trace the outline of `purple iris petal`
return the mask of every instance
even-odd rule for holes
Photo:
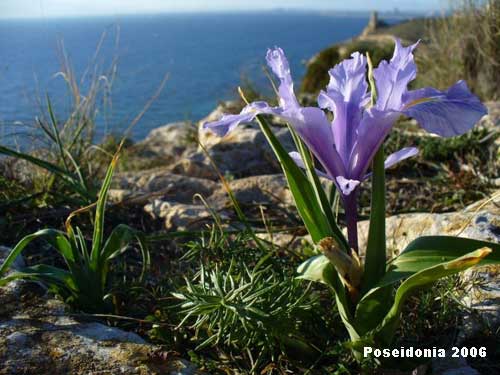
[[[349,196],[357,187],[360,183],[360,181],[358,180],[348,179],[343,176],[337,176],[336,179],[337,184],[340,189],[340,190],[344,196]]]
[[[389,155],[384,162],[384,168],[387,169],[400,162],[406,159],[414,156],[418,154],[419,150],[417,148],[413,147],[407,147]],[[371,172],[367,174],[366,174],[363,179],[365,180],[369,178],[372,174]]]
[[[364,176],[371,163],[374,156],[389,133],[394,123],[400,115],[399,112],[381,111],[373,107],[365,111],[365,114],[358,128],[356,144],[353,147],[350,157],[348,167],[346,168],[349,172],[349,178],[361,180],[361,176]]]
[[[290,119],[291,125],[320,162],[326,171],[332,178],[337,175],[341,174],[345,174],[345,169],[344,164],[335,148],[334,140],[330,124],[325,114],[321,109],[313,107],[305,107],[300,110],[297,116]]]
[[[429,132],[437,134],[444,137],[449,137],[464,134],[486,114],[487,110],[477,97],[472,94],[464,81],[460,81],[444,92],[431,88],[426,88],[408,92],[404,98],[405,106],[402,112],[406,115],[417,120],[421,126]]]
[[[276,48],[268,50],[266,56],[267,63],[276,76],[280,79],[279,91],[280,105],[284,110],[296,109],[300,107],[295,95],[293,87],[293,82],[290,71],[289,64],[283,51],[281,48],[276,47]]]
[[[293,151],[295,152],[290,152],[289,155],[297,165],[298,166],[303,169],[307,169],[304,162],[300,154],[300,153]],[[333,179],[327,174],[317,169],[315,169],[315,173],[319,176],[333,181]]]
[[[323,108],[327,108],[336,114],[332,124],[332,128],[336,149],[344,164],[347,164],[354,143],[356,138],[357,125],[360,123],[362,115],[362,108],[365,104],[368,97],[367,93],[368,85],[366,81],[366,58],[357,52],[352,54],[351,59],[345,60],[329,71],[330,81],[326,92],[322,91],[318,98],[318,104]]]
[[[374,71],[374,78],[376,83],[377,97],[376,108],[380,110],[400,110],[402,107],[402,100],[403,96],[407,91],[407,86],[416,76],[417,71],[413,56],[413,50],[417,47],[418,42],[407,47],[403,47],[399,39],[395,39],[395,49],[392,59],[388,62],[384,60],[380,62],[379,66]]]
[[[208,123],[204,123],[203,126],[204,129],[209,129],[217,135],[217,136],[222,137],[231,131],[238,125],[241,123],[246,123],[250,122],[254,119],[255,115],[254,113],[243,113],[239,114],[227,114],[222,116],[220,120]]]
[[[386,159],[384,163],[385,170],[400,162],[401,161],[414,156],[418,154],[419,150],[417,148],[413,147],[407,147],[389,155]]]
[[[260,114],[273,114],[279,116],[281,116],[283,112],[281,108],[271,107],[265,102],[261,101],[254,102],[244,107],[240,114],[227,114],[222,116],[220,120],[212,122],[207,122],[202,125],[203,129],[209,129],[217,135],[221,137],[225,136],[228,132],[232,131],[235,127],[241,123],[248,123],[254,120],[255,117]]]

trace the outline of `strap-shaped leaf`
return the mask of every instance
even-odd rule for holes
[[[386,251],[385,222],[386,207],[385,194],[386,190],[385,181],[384,148],[383,143],[375,155],[372,165],[373,169],[371,203],[371,208],[368,237],[365,261],[365,268],[362,281],[361,296],[365,293],[385,275]],[[368,74],[368,80],[370,85],[371,97],[371,106],[375,105],[378,95],[374,75],[373,64],[369,54],[367,52]]]
[[[19,279],[39,281],[51,286],[55,286],[60,289],[66,289],[68,293],[75,290],[75,285],[69,272],[56,267],[41,264],[41,265],[26,267],[10,273],[6,276],[0,279],[0,286],[5,286],[8,282]]]
[[[326,217],[332,230],[333,236],[345,252],[350,253],[348,243],[345,237],[339,227],[334,216],[332,207],[315,170],[312,157],[309,151],[292,127],[289,125],[289,130],[296,146],[299,151],[305,166],[306,174],[310,182],[318,202],[322,210],[322,214]],[[335,185],[332,183],[332,189],[335,189]]]
[[[393,305],[379,327],[376,329],[375,336],[378,342],[389,344],[398,325],[402,308],[405,301],[409,295],[417,289],[428,285],[436,281],[441,278],[458,273],[479,263],[493,251],[490,248],[484,247],[468,253],[451,261],[444,262],[422,270],[414,274],[403,282],[397,290]]]
[[[384,276],[386,268],[386,247],[385,224],[385,179],[384,156],[384,148],[382,145],[374,157],[373,166],[372,188],[371,203],[371,208],[368,238],[366,251],[365,264],[361,291],[362,295],[374,285]]]
[[[402,253],[388,264],[386,273],[382,279],[366,293],[358,303],[355,314],[355,325],[363,333],[376,327],[381,320],[389,312],[389,305],[387,301],[391,293],[393,285],[423,270],[454,260],[478,249],[486,247],[492,250],[491,254],[487,257],[478,261],[480,265],[500,263],[500,244],[464,238],[447,236],[423,236],[410,243]]]
[[[357,340],[359,335],[356,329],[352,324],[353,318],[351,312],[351,303],[347,298],[347,294],[344,285],[340,279],[336,270],[332,263],[323,255],[319,255],[310,258],[299,266],[298,271],[300,280],[301,279],[324,283],[332,288],[335,293],[337,304],[342,321],[347,329],[352,340]]]
[[[65,259],[74,259],[71,247],[66,244],[67,240],[65,236],[65,233],[57,230],[49,229],[45,229],[36,232],[32,234],[28,235],[21,239],[15,247],[11,251],[0,267],[0,277],[6,273],[12,264],[15,260],[30,243],[36,239],[40,238],[44,238],[52,244],[60,244],[61,246],[57,248],[61,253]]]
[[[500,263],[500,244],[496,243],[465,238],[449,236],[423,236],[411,242],[400,255],[391,261],[388,265],[387,273],[378,285],[387,285],[403,279],[413,274],[422,270],[444,262],[450,261],[480,248],[485,247],[491,248],[492,252],[488,257],[481,261],[481,264],[493,264]]]
[[[108,192],[112,181],[112,177],[117,164],[120,151],[120,148],[115,154],[108,168],[100,190],[96,206],[93,237],[91,256],[91,261],[94,267],[98,265],[103,239],[105,210],[107,201]]]
[[[58,176],[72,187],[76,191],[83,197],[89,198],[89,192],[81,186],[78,180],[78,177],[66,170],[62,168],[57,165],[25,153],[18,152],[9,148],[0,145],[0,154],[9,156],[26,161],[37,166],[46,170]]]
[[[273,133],[265,119],[259,115],[257,119],[262,131],[267,139],[281,165],[294,199],[298,211],[306,227],[314,242],[318,242],[325,237],[335,236],[326,216],[322,213],[322,209],[316,198],[314,189],[308,179],[292,159]]]
[[[137,241],[141,250],[142,260],[142,277],[147,269],[149,268],[150,262],[150,256],[147,245],[147,241],[142,233],[124,224],[116,226],[108,238],[102,249],[98,265],[103,277],[102,283],[105,284],[107,269],[107,265],[110,260],[122,253],[133,240]]]

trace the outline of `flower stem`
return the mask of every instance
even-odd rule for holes
[[[344,197],[344,205],[347,228],[349,246],[358,254],[358,245],[357,216],[357,189],[348,195]]]

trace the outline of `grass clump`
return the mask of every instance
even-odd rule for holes
[[[423,86],[433,86],[443,89],[450,86],[460,79],[465,79],[473,92],[486,100],[498,100],[500,96],[500,76],[498,72],[500,68],[500,0],[481,1],[477,0],[461,0],[453,3],[455,14],[428,22],[424,47],[417,55],[417,63],[423,74],[419,74],[418,85]]]
[[[27,236],[20,240],[0,266],[0,287],[13,280],[20,279],[40,281],[47,285],[51,290],[72,306],[85,312],[100,313],[112,311],[112,306],[108,292],[110,288],[108,277],[111,260],[119,256],[127,249],[130,242],[137,240],[142,253],[143,273],[149,263],[149,254],[142,234],[124,224],[116,226],[106,240],[105,235],[104,218],[108,191],[118,157],[117,153],[108,169],[99,193],[99,198],[96,203],[73,212],[66,221],[66,233],[55,229],[43,229]],[[67,268],[61,268],[45,264],[38,264],[7,272],[12,264],[28,245],[38,239],[45,239],[58,253],[64,260]],[[76,215],[87,211],[95,206],[96,210],[92,218],[94,222],[94,228],[91,242],[87,240],[80,228],[72,226],[71,219]]]

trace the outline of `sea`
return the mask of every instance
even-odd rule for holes
[[[129,135],[135,140],[143,139],[153,128],[177,121],[196,121],[204,117],[221,101],[235,98],[237,86],[251,85],[260,91],[270,93],[270,85],[263,69],[267,47],[279,46],[283,48],[289,59],[294,80],[298,86],[306,70],[306,62],[323,48],[359,34],[368,22],[369,14],[340,15],[316,12],[294,12],[282,10],[269,12],[141,15],[109,17],[19,19],[0,20],[0,144],[34,144],[38,138],[35,125],[38,118],[47,118],[47,96],[51,102],[56,119],[65,119],[73,100],[62,72],[63,60],[69,61],[82,101],[88,94],[92,81],[98,80],[101,86],[96,105],[98,109],[95,141],[99,142],[108,133],[122,134],[138,118]]]

